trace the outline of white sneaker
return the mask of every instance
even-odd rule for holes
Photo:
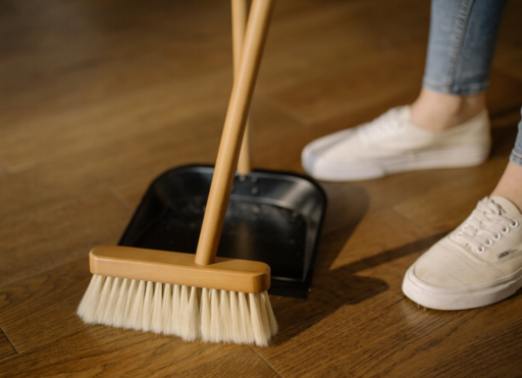
[[[466,220],[450,234],[434,245],[409,268],[405,275],[401,289],[407,297],[424,307],[441,310],[458,310],[479,307],[495,303],[510,296],[522,287],[522,214],[515,205],[502,196],[485,197]]]
[[[413,125],[410,120],[410,108],[405,106],[392,109],[371,122],[337,132],[318,139],[307,145],[302,152],[302,163],[307,173],[316,179],[334,181],[359,180],[380,177],[392,173],[411,170],[435,168],[463,167],[477,165],[487,159],[491,146],[489,117],[486,110],[459,126],[440,132],[430,132]]]

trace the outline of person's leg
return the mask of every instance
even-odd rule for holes
[[[514,148],[510,157],[510,161],[499,182],[491,195],[501,196],[508,199],[512,202],[522,211],[522,119],[518,126],[518,132]]]
[[[484,93],[488,86],[489,71],[495,45],[497,29],[500,22],[504,0],[432,0],[431,19],[427,59],[422,91],[411,107],[411,119],[415,125],[430,130],[443,130],[460,124],[478,114],[486,108]]]
[[[417,126],[430,131],[442,131],[461,124],[486,110],[485,90],[479,93],[466,95],[457,95],[449,93],[437,92],[424,87],[415,101],[411,106],[411,120]]]
[[[522,121],[521,120],[517,141],[507,168],[492,195],[482,199],[464,222],[434,245],[410,266],[405,275],[402,286],[403,293],[413,301],[425,307],[442,310],[459,310],[490,305],[506,298],[518,291],[522,286]],[[496,31],[500,18],[503,1],[433,0],[432,19],[429,50],[423,91],[411,108],[412,120],[418,127],[435,132],[445,132],[485,111],[484,92],[488,84],[488,76]]]
[[[491,195],[481,200],[466,220],[452,232],[434,245],[415,262],[406,272],[402,286],[403,293],[413,301],[426,307],[441,310],[459,310],[489,305],[507,298],[522,288],[522,119],[519,124],[517,138],[507,166],[500,180]]]
[[[504,0],[432,0],[432,6],[429,44],[422,91],[411,106],[395,108],[373,121],[320,138],[310,143],[303,149],[302,162],[306,172],[317,179],[335,181],[359,180],[380,177],[388,174],[417,169],[465,167],[481,164],[488,157],[491,143],[489,118],[486,110],[484,93],[488,85],[489,70]]]
[[[522,286],[522,127],[521,120],[516,144],[507,167],[492,195],[481,200],[466,220],[452,232],[434,245],[415,262],[406,272],[402,286],[403,293],[413,301],[426,307],[443,310],[467,309],[496,303],[518,291]],[[450,129],[464,120],[485,110],[484,91],[487,87],[487,80],[494,43],[494,38],[502,7],[502,1],[434,0],[429,52],[423,91],[412,107],[412,118],[419,127],[434,131]],[[458,30],[449,40],[442,37],[452,28]],[[447,12],[458,15],[455,20],[447,16]]]

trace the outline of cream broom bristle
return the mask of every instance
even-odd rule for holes
[[[187,341],[199,339],[209,342],[228,342],[266,346],[273,335],[277,334],[277,324],[267,291],[258,294],[192,287],[182,285],[104,276],[94,274],[77,310],[77,314],[87,323],[102,324],[111,326],[178,336]]]

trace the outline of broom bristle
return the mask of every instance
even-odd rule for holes
[[[199,339],[209,342],[229,342],[241,344],[254,344],[265,347],[277,332],[278,326],[266,291],[258,294],[192,287],[187,286],[98,275],[94,274],[77,310],[77,314],[87,323],[99,324],[178,336],[189,341]]]

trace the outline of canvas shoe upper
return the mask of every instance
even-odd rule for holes
[[[356,127],[343,130],[318,139],[307,145],[302,152],[302,163],[306,172],[317,179],[334,181],[355,180],[379,177],[392,173],[409,170],[448,167],[460,167],[480,164],[488,157],[490,146],[489,119],[486,110],[462,124],[447,130],[438,132],[427,131],[412,124],[410,120],[410,107],[404,106],[390,110],[374,120]]]
[[[522,285],[522,215],[516,206],[502,196],[485,197],[466,220],[452,232],[433,246],[409,268],[404,278],[402,287],[405,295],[420,305],[430,308],[444,310],[464,309],[483,306],[497,302],[515,293]]]

